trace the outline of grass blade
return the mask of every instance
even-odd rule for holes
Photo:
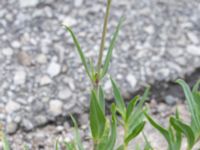
[[[153,150],[153,146],[152,148],[151,144],[144,133],[143,131],[142,133],[145,143],[145,145],[144,150]]]
[[[146,117],[153,127],[157,129],[165,138],[170,146],[171,144],[171,142],[169,132],[158,124],[145,112],[144,113]]]
[[[139,96],[135,96],[129,103],[127,107],[126,114],[126,120],[127,122],[130,116],[133,111],[134,108],[136,104],[139,99]]]
[[[6,136],[3,134],[2,138],[3,150],[10,150],[10,145]]]
[[[196,84],[194,86],[192,90],[193,93],[196,92],[200,91],[199,90],[200,84],[200,80],[198,80]]]
[[[101,86],[99,86],[99,93],[98,91],[99,97],[99,103],[101,107],[104,114],[105,114],[105,101],[104,94],[103,90]]]
[[[92,135],[95,140],[97,140],[103,135],[105,127],[106,120],[103,112],[98,102],[96,95],[94,91],[91,92],[90,107],[90,124]]]
[[[75,131],[75,142],[78,147],[79,150],[84,150],[81,140],[81,138],[78,130],[78,126],[76,121],[74,117],[71,115],[71,118],[73,122]]]
[[[178,120],[173,117],[171,117],[170,120],[171,125],[178,131],[183,133],[186,137],[188,141],[188,147],[191,149],[193,146],[195,142],[195,136],[191,128],[187,125]]]
[[[134,138],[138,135],[139,135],[139,134],[143,129],[145,125],[145,124],[144,120],[143,122],[136,126],[129,134],[125,139],[125,143],[127,144]]]
[[[188,85],[182,80],[180,79],[176,81],[179,85],[180,84],[183,90],[184,91],[188,106],[189,106],[189,110],[191,113],[192,119],[192,123],[193,121],[194,125],[193,129],[194,131],[200,129],[200,119],[198,115],[199,109],[198,111],[198,106],[196,104],[195,100],[191,91]]]
[[[92,81],[92,78],[90,74],[86,59],[84,54],[76,37],[71,28],[65,25],[64,25],[66,29],[71,35],[73,39],[75,45],[78,51],[80,57],[85,69],[87,74]]]
[[[148,100],[148,98],[150,91],[150,86],[147,86],[145,90],[143,96],[142,94],[141,100],[140,100],[137,108],[140,109],[142,109],[143,105],[146,100]]]
[[[122,97],[119,89],[114,80],[111,78],[111,81],[114,94],[116,104],[120,112],[120,113],[125,120],[125,112],[126,110],[124,101]]]
[[[108,49],[108,50],[105,61],[103,67],[101,78],[103,78],[107,72],[108,70],[111,58],[113,49],[115,45],[117,38],[117,37],[119,33],[119,31],[121,27],[124,20],[125,20],[124,17],[121,17],[118,24],[116,29],[111,40],[110,45]]]

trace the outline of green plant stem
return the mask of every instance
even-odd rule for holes
[[[124,129],[124,145],[123,143],[124,147],[123,145],[123,150],[127,150],[128,145],[125,141],[126,136],[127,132],[127,126],[125,122],[123,127]]]
[[[110,9],[111,3],[112,0],[108,0],[107,3],[106,14],[104,19],[104,23],[102,35],[100,47],[98,61],[97,68],[98,78],[100,73],[102,62],[102,60],[104,48],[106,36],[107,30],[108,18],[110,13]]]
[[[98,141],[93,141],[94,146],[93,144],[93,150],[97,150],[98,143],[96,142]]]

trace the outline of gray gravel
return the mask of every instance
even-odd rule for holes
[[[46,123],[58,120],[59,116],[65,116],[71,113],[81,114],[87,110],[89,104],[88,93],[90,89],[90,85],[75,49],[72,39],[61,26],[61,22],[66,21],[71,26],[77,35],[87,57],[91,57],[96,60],[98,52],[102,27],[102,23],[105,9],[105,0],[61,0],[57,1],[51,0],[1,0],[0,7],[0,73],[0,121],[4,124],[8,125],[6,129],[8,133],[15,133],[19,127],[27,131],[31,130]],[[153,84],[158,81],[169,81],[193,72],[196,68],[200,67],[200,15],[200,2],[193,0],[189,2],[185,0],[177,1],[151,0],[125,0],[121,1],[113,0],[112,8],[109,26],[108,41],[112,34],[120,17],[124,15],[126,19],[115,48],[111,65],[109,72],[117,81],[120,85],[124,97],[129,97],[131,93],[139,89],[148,83]],[[106,77],[104,86],[108,99],[112,98],[110,81]],[[172,98],[168,97],[168,102],[173,103]]]

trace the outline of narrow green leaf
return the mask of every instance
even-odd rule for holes
[[[144,113],[146,117],[153,127],[157,129],[165,138],[167,141],[169,145],[171,145],[171,141],[170,137],[169,132],[158,124],[145,112]]]
[[[176,139],[176,143],[175,141],[176,145],[176,149],[178,150],[181,149],[182,139],[182,133],[180,131],[176,130],[175,133]],[[175,118],[178,120],[180,120],[180,115],[178,109],[176,108]]]
[[[92,80],[89,70],[85,56],[77,39],[74,33],[71,28],[65,25],[64,25],[66,29],[71,35],[73,39],[75,45],[78,51],[80,57],[85,69],[87,74],[91,80]]]
[[[29,150],[29,148],[26,144],[24,147],[24,150]]]
[[[124,145],[120,145],[117,149],[118,150],[124,150]]]
[[[76,121],[74,117],[71,115],[71,119],[72,119],[74,125],[75,135],[75,143],[78,147],[79,150],[84,150],[81,140],[81,138],[79,132],[78,126]]]
[[[145,125],[145,122],[143,122],[141,123],[134,128],[128,135],[125,139],[125,143],[127,144],[134,138],[139,135],[139,134],[143,129]]]
[[[198,80],[194,86],[192,90],[192,92],[199,92],[200,82],[200,80]]]
[[[2,141],[3,146],[3,150],[10,150],[10,145],[6,136],[3,134]]]
[[[150,91],[150,86],[147,86],[144,93],[141,98],[141,100],[140,100],[138,105],[138,109],[142,109],[143,105],[148,98]]]
[[[178,120],[172,117],[171,116],[170,121],[171,125],[178,131],[181,131],[186,137],[188,141],[189,148],[191,149],[193,146],[195,142],[195,136],[192,130],[189,126]]]
[[[143,133],[145,132],[142,132],[143,138],[144,136],[145,145],[144,150],[153,150],[153,147],[152,147],[150,142],[148,140],[145,134]]]
[[[196,104],[195,100],[191,91],[188,85],[182,80],[180,79],[176,81],[179,85],[180,84],[183,90],[184,91],[188,106],[189,106],[189,111],[191,112],[192,120],[192,121],[194,124],[193,130],[195,130],[200,129],[200,117],[198,115],[199,109],[198,111],[198,106]]]
[[[116,29],[111,40],[110,45],[108,49],[108,50],[105,61],[103,67],[101,78],[103,78],[107,72],[108,70],[111,58],[113,49],[115,45],[117,38],[117,37],[119,33],[119,31],[121,27],[124,20],[125,20],[124,17],[121,17],[118,24]]]
[[[127,122],[130,116],[133,111],[134,108],[136,104],[139,99],[139,96],[135,96],[129,103],[127,107],[126,114],[126,120]]]
[[[89,59],[89,67],[90,71],[89,72],[91,73],[91,77],[93,81],[95,81],[96,75],[95,69],[94,66],[92,59]]]
[[[55,149],[55,150],[59,150],[59,144],[58,140],[56,140]]]
[[[65,149],[68,150],[76,150],[76,147],[74,143],[72,142],[68,143],[68,142],[63,143],[65,144]]]
[[[98,91],[99,97],[99,103],[104,114],[105,114],[105,101],[104,94],[103,90],[101,86],[99,86],[99,93]]]
[[[125,112],[126,110],[124,101],[122,97],[119,89],[114,80],[111,78],[111,81],[114,94],[116,104],[119,109],[120,112],[119,112],[122,116],[125,120]]]
[[[96,95],[94,91],[91,92],[90,107],[90,124],[92,135],[95,140],[98,140],[103,135],[105,127],[106,120],[102,110],[98,102]]]
[[[116,130],[117,126],[116,119],[116,108],[115,104],[112,104],[111,106],[111,110],[112,118],[110,122],[107,118],[107,122],[105,123],[109,123],[105,125],[107,125],[107,129],[109,130],[105,131],[104,130],[104,134],[102,138],[101,138],[97,147],[96,150],[113,150],[115,145],[117,135]]]
[[[138,126],[141,122],[142,123],[144,119],[143,110],[142,109],[140,110],[136,108],[131,114],[127,122],[128,126],[128,130],[131,131],[135,129],[137,125]]]

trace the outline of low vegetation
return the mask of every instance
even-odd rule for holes
[[[199,87],[200,81],[195,84],[192,90],[190,88],[183,80],[178,80],[176,81],[182,88],[186,98],[188,107],[191,114],[191,123],[187,124],[182,120],[178,110],[175,113],[175,115],[170,117],[169,122],[169,127],[166,129],[156,122],[148,113],[147,108],[143,105],[148,98],[150,88],[148,86],[142,96],[136,96],[126,104],[120,92],[120,90],[114,79],[110,78],[112,85],[113,93],[115,101],[113,103],[110,108],[110,112],[111,116],[107,116],[105,112],[105,103],[104,91],[101,84],[102,79],[105,77],[108,71],[113,49],[115,45],[119,31],[122,26],[124,20],[123,16],[120,20],[112,37],[108,48],[106,57],[103,59],[105,46],[105,42],[107,30],[107,26],[110,10],[111,0],[108,0],[101,41],[98,59],[96,63],[86,59],[85,55],[82,50],[77,38],[70,27],[64,24],[65,29],[69,32],[72,37],[77,50],[84,67],[87,75],[91,82],[92,88],[90,94],[90,112],[89,117],[91,133],[91,139],[93,143],[93,150],[127,150],[129,143],[141,133],[143,134],[145,145],[141,147],[137,146],[137,149],[153,150],[153,148],[149,142],[148,137],[142,132],[147,121],[157,130],[158,130],[168,143],[168,150],[181,150],[182,142],[183,137],[187,139],[187,150],[191,150],[200,139],[200,94]],[[62,145],[68,150],[85,150],[78,131],[78,126],[75,119],[72,115],[71,117],[74,124],[75,134],[74,139],[70,142],[56,142],[54,150],[60,150]],[[122,126],[124,130],[123,143],[116,143],[117,135],[117,126]],[[2,132],[0,135],[0,139],[3,144],[3,150],[11,150],[6,136]],[[27,150],[29,149],[26,145],[23,149]]]

